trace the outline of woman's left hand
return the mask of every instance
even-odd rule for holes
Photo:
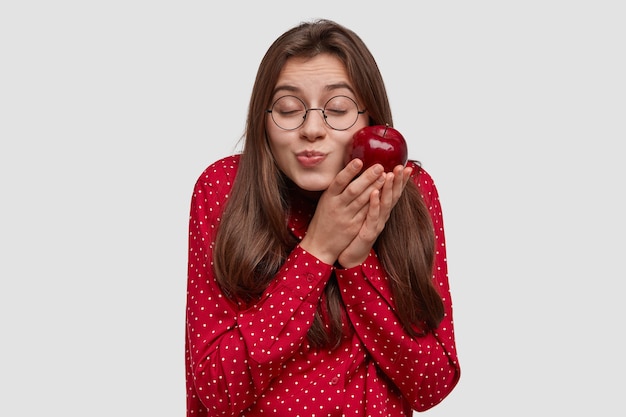
[[[370,196],[368,212],[360,230],[356,237],[343,251],[338,258],[339,264],[344,268],[349,268],[360,264],[365,261],[374,243],[384,228],[385,225],[390,216],[391,211],[396,204],[410,179],[412,168],[397,165],[393,171],[385,174],[385,182],[381,190],[373,191]]]

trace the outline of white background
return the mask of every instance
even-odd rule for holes
[[[333,18],[358,32],[377,58],[392,102],[396,126],[408,139],[411,158],[419,159],[437,182],[444,210],[459,355],[462,368],[461,382],[447,400],[424,415],[540,416],[573,415],[623,416],[624,362],[623,317],[625,177],[623,173],[626,111],[625,14],[619,1],[533,1],[235,2],[126,0],[122,1],[6,1],[0,7],[0,182],[1,186],[0,343],[1,416],[184,416],[184,316],[188,211],[193,183],[208,163],[237,150],[257,65],[271,41],[294,24],[317,17]]]

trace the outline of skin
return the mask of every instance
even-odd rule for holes
[[[392,172],[385,173],[381,165],[377,164],[367,169],[357,177],[363,165],[361,160],[355,159],[346,164],[349,159],[350,146],[354,133],[368,124],[367,113],[361,114],[355,125],[344,131],[333,130],[324,122],[321,111],[313,110],[308,115],[303,125],[296,130],[286,131],[275,125],[268,113],[267,130],[270,147],[279,169],[301,189],[319,198],[318,205],[305,237],[300,244],[302,248],[328,264],[338,263],[345,268],[356,266],[365,261],[376,239],[383,229],[392,209],[395,205],[409,180],[412,168],[397,165]],[[338,58],[329,54],[320,54],[312,58],[291,57],[284,66],[277,81],[273,99],[286,94],[296,95],[305,101],[307,108],[321,108],[329,98],[339,94],[349,96],[359,102],[343,64]]]

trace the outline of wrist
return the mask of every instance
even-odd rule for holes
[[[356,258],[352,258],[349,256],[344,256],[340,255],[337,260],[337,264],[343,269],[348,269],[361,265],[367,258],[367,254],[363,257]]]
[[[315,257],[321,261],[327,264],[332,265],[336,263],[337,259],[337,255],[328,250],[327,246],[321,245],[317,245],[305,236],[303,240],[298,244],[301,248]]]

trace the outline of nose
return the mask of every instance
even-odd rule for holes
[[[300,129],[301,136],[305,139],[311,141],[317,140],[323,138],[326,133],[326,126],[324,110],[321,108],[311,108],[306,110],[304,118],[305,119]],[[319,111],[320,117],[310,115],[310,111]]]

